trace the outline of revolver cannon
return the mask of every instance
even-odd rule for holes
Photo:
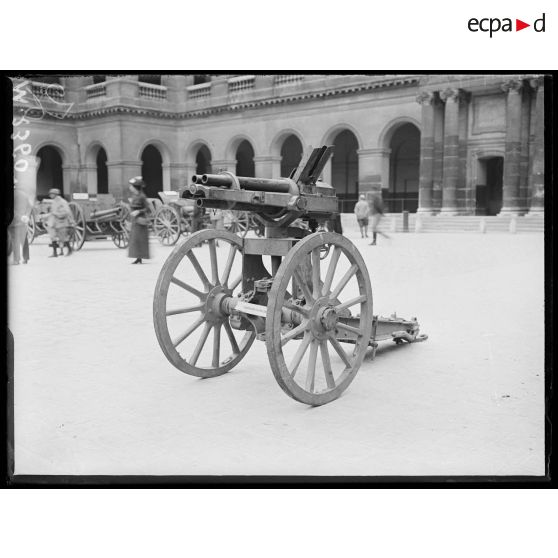
[[[181,193],[182,197],[195,200],[198,205],[211,208],[251,211],[265,226],[265,238],[240,237],[227,231],[211,230],[200,231],[175,248],[163,265],[155,287],[153,313],[156,336],[166,358],[183,373],[206,378],[222,375],[238,365],[256,339],[265,341],[271,370],[280,387],[295,400],[314,406],[325,404],[338,398],[354,379],[367,353],[374,357],[379,341],[391,340],[398,344],[425,340],[416,318],[405,320],[394,315],[388,318],[373,315],[372,289],[366,265],[358,249],[345,236],[324,230],[324,223],[338,212],[338,202],[334,188],[318,180],[333,150],[331,146],[323,146],[308,153],[289,178],[269,179],[238,177],[231,173],[195,175]]]

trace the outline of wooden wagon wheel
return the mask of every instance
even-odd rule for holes
[[[241,235],[245,235],[248,230],[249,226],[249,213],[242,211],[226,210],[224,213],[224,226],[227,231]]]
[[[176,244],[181,234],[181,220],[179,212],[174,208],[168,205],[163,205],[156,210],[153,222],[153,229],[161,244],[168,246]]]
[[[75,223],[71,232],[70,239],[73,250],[80,250],[85,242],[86,232],[86,222],[83,209],[77,204],[73,202],[69,202],[69,204],[74,222]]]
[[[327,403],[339,397],[353,380],[364,358],[372,333],[372,289],[366,266],[362,257],[354,245],[342,235],[328,232],[320,232],[307,236],[291,249],[277,270],[269,296],[265,335],[268,356],[273,373],[281,388],[291,397],[301,402],[315,406]],[[355,337],[355,344],[343,346],[335,336],[339,330],[348,332]],[[343,323],[343,318],[349,316],[351,311],[356,312],[357,326]],[[329,249],[329,256],[324,260],[320,259],[325,247]],[[290,316],[291,323],[285,323],[285,316]]]
[[[241,290],[242,242],[239,237],[225,231],[205,230],[195,233],[183,243],[175,247],[163,266],[156,284],[153,305],[154,325],[158,341],[167,359],[180,371],[199,377],[214,377],[228,372],[245,356],[257,335],[254,330],[242,331],[233,329],[228,315],[222,311],[221,301],[226,297],[235,296]],[[210,333],[213,341],[207,343]],[[208,269],[207,275],[203,268]]]
[[[36,235],[36,226],[35,217],[33,212],[31,212],[29,216],[29,220],[27,226],[27,238],[29,245],[33,242]]]
[[[123,249],[127,248],[129,244],[129,235],[128,231],[123,227],[122,230],[117,232],[112,232],[112,241],[118,248]]]
[[[130,208],[124,203],[120,202],[116,205],[120,210],[119,216],[118,220],[110,223],[111,229],[113,230],[112,237],[113,242],[118,248],[123,249],[128,247],[129,243],[130,223],[129,225],[130,217]]]

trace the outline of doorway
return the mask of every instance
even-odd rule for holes
[[[476,215],[495,216],[501,211],[503,203],[503,168],[504,158],[499,155],[494,157],[486,157],[478,159],[478,171],[476,189]]]

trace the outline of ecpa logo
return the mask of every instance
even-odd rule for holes
[[[468,29],[472,32],[488,32],[491,39],[493,34],[500,31],[505,32],[520,31],[532,25],[516,18],[515,21],[515,30],[513,27],[512,18],[480,18],[482,19],[472,18],[468,20]],[[542,16],[534,21],[532,27],[535,32],[545,32],[545,12]]]

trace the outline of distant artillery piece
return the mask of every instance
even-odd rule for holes
[[[226,231],[212,230],[200,231],[175,248],[162,267],[155,289],[153,307],[155,333],[163,353],[176,368],[190,375],[207,378],[227,373],[241,361],[256,338],[265,341],[272,371],[281,388],[295,400],[315,406],[337,399],[353,380],[369,348],[375,353],[378,341],[392,339],[395,343],[423,341],[416,318],[405,320],[395,316],[384,318],[373,315],[371,283],[364,260],[355,246],[341,234],[321,230],[326,222],[338,213],[338,200],[332,187],[317,180],[333,150],[325,146],[311,151],[289,178],[269,179],[238,177],[229,172],[194,176],[191,184],[181,195],[203,207],[250,212],[265,228],[265,238],[243,238]],[[198,257],[205,248],[210,269],[203,268]],[[294,225],[298,219],[308,224],[306,229]],[[342,344],[349,344],[353,350],[346,351]]]

